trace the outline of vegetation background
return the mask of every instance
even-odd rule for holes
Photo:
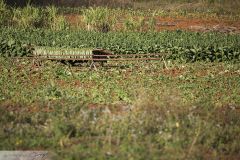
[[[240,37],[238,33],[192,32],[180,30],[160,32],[153,30],[159,21],[164,26],[163,18],[167,16],[183,17],[189,14],[192,20],[196,20],[201,13],[201,18],[205,19],[224,21],[223,15],[230,25],[240,22],[239,0],[208,0],[204,1],[178,0],[135,1],[125,0],[95,0],[35,1],[26,1],[16,0],[6,1],[8,5],[0,0],[0,150],[46,150],[54,152],[57,159],[71,160],[78,159],[131,159],[182,159],[205,160],[203,159],[236,160],[240,159],[240,94]],[[112,62],[104,67],[99,66],[97,72],[87,68],[77,68],[50,61],[35,61],[13,57],[18,56],[23,57],[30,54],[35,45],[56,50],[65,49],[78,49],[82,47],[102,47],[120,53],[153,53],[166,52],[171,54],[170,58],[165,58],[161,61],[152,62],[122,63],[115,67],[107,67],[116,64]],[[112,30],[106,33],[101,32],[101,24],[105,26],[106,18]],[[116,20],[122,20],[123,30],[117,30]],[[67,23],[75,18],[75,22],[79,22],[75,28]],[[90,32],[85,32],[88,25]]]
[[[53,5],[57,7],[96,7],[101,6],[113,8],[121,8],[142,9],[146,10],[153,9],[159,9],[163,10],[172,11],[182,10],[189,11],[212,12],[216,12],[219,14],[230,14],[228,13],[234,14],[239,13],[240,4],[240,0],[40,0],[42,1],[34,0],[6,0],[6,4],[10,6],[21,7],[25,6],[28,4],[30,4],[34,6],[46,6]]]

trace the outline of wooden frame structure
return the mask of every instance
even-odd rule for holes
[[[17,57],[21,59],[28,58],[30,58],[37,61],[48,60],[64,62],[71,63],[69,64],[79,63],[90,62],[90,68],[95,68],[96,70],[96,66],[95,63],[101,63],[102,67],[103,65],[103,64],[108,62],[109,61],[146,61],[159,60],[163,60],[165,64],[165,62],[164,57],[168,54],[164,53],[155,53],[135,54],[113,54],[111,51],[102,49],[94,49],[93,51],[92,49],[92,54],[83,54],[79,55],[73,54],[66,54],[58,55],[60,54],[40,55],[34,55],[30,57]]]

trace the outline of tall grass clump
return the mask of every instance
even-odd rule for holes
[[[47,6],[46,9],[43,9],[35,7],[32,6],[28,3],[26,7],[13,9],[13,25],[14,25],[21,28],[37,28],[44,27],[48,28],[52,30],[60,30],[67,29],[69,25],[64,17],[60,15],[58,15],[58,11],[56,7],[54,6]]]
[[[102,7],[92,8],[92,7],[83,11],[83,20],[87,28],[87,30],[92,30],[96,31],[107,32],[111,30],[116,22],[116,19],[113,13],[111,13],[110,9]]]
[[[61,30],[66,29],[70,26],[69,25],[66,20],[62,15],[58,15],[58,11],[56,7],[54,6],[48,6],[46,9],[46,17],[47,17],[45,21],[46,21],[46,26],[53,30]]]
[[[11,14],[10,15],[10,10],[8,10],[7,6],[4,0],[0,0],[0,26],[5,25],[7,25],[5,24],[9,22],[7,21],[11,18],[9,18]]]
[[[134,19],[132,16],[129,16],[126,20],[125,18],[124,25],[124,30],[127,31],[141,31],[139,32],[143,31],[145,23],[145,20],[143,16],[141,16],[137,18]]]
[[[156,26],[157,22],[155,16],[156,16],[156,12],[155,11],[149,19],[147,23],[148,25],[148,30],[151,31],[155,31]]]
[[[156,20],[154,16],[154,13],[153,16],[152,16],[147,19],[143,17],[145,16],[134,17],[129,15],[124,21],[123,26],[124,24],[124,31],[136,32],[151,31],[155,31],[156,24]]]
[[[17,8],[13,10],[13,24],[17,26],[17,27],[24,28],[34,28],[39,27],[41,26],[43,22],[42,23],[43,17],[41,16],[43,16],[40,8],[37,8],[32,6],[28,3],[26,7],[22,8]]]

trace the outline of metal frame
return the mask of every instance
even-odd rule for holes
[[[85,55],[68,54],[62,55],[35,55],[31,57],[15,57],[13,58],[20,59],[33,59],[33,63],[34,62],[37,60],[54,60],[58,61],[62,60],[71,61],[86,61],[91,62],[90,67],[91,68],[95,67],[94,68],[96,69],[95,62],[101,62],[102,64],[107,61],[135,61],[162,60],[165,62],[164,57],[168,54],[166,53],[147,53],[145,54],[101,54],[97,55],[92,54],[92,55],[87,54]]]

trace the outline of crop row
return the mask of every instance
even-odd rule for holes
[[[240,35],[226,35],[215,33],[198,33],[178,31],[171,32],[169,31],[158,33],[133,33],[113,32],[107,33],[79,31],[56,31],[39,29],[29,30],[24,30],[4,28],[0,31],[0,42],[13,41],[23,44],[30,44],[34,46],[68,48],[102,48],[110,50],[118,54],[130,54],[155,53],[166,52],[170,53],[169,59],[185,59],[189,61],[206,60],[214,61],[216,60],[220,61],[231,60],[239,60],[240,52]],[[2,45],[1,46],[1,51],[3,52]]]

